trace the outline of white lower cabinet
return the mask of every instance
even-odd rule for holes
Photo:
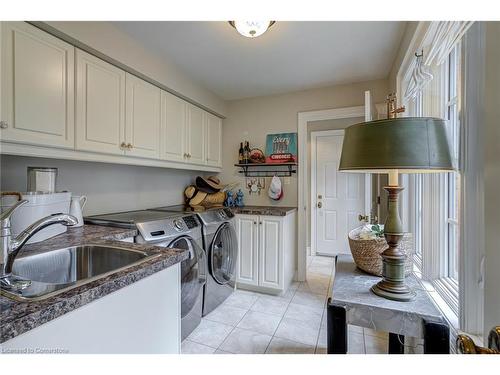
[[[181,306],[180,265],[177,264],[65,314],[40,326],[0,344],[0,352],[42,353],[46,350],[60,350],[64,353],[81,354],[180,354],[181,332]]]
[[[278,294],[287,290],[294,277],[297,262],[296,231],[296,215],[294,211],[285,216],[236,215],[239,252],[238,256],[237,279],[237,286],[241,288]]]

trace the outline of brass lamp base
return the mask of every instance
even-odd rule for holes
[[[381,297],[392,300],[406,302],[413,300],[416,296],[415,291],[411,290],[405,283],[405,263],[406,255],[397,248],[403,236],[402,230],[402,226],[398,211],[398,195],[404,188],[397,186],[390,186],[383,188],[389,193],[388,204],[388,216],[384,228],[384,235],[389,247],[381,254],[383,261],[383,269],[382,273],[383,279],[371,288],[372,292]]]

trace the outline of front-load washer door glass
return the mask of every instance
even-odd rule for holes
[[[237,252],[237,239],[235,231],[229,223],[225,223],[220,226],[215,235],[210,249],[209,260],[210,270],[212,275],[216,282],[223,285],[234,281],[235,277],[235,273]]]
[[[206,261],[204,252],[191,237],[179,237],[168,246],[175,248],[187,250],[189,251],[189,258],[181,262],[181,316],[182,318],[189,314],[196,304],[199,296],[206,281]]]

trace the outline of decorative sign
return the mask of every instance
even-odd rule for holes
[[[278,134],[268,134],[266,140],[266,163],[278,163],[297,162],[297,133],[282,133]]]

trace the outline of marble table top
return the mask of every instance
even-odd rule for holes
[[[145,252],[149,255],[157,255],[141,263],[116,272],[104,277],[62,293],[39,301],[15,301],[0,294],[0,343],[4,342],[54,319],[73,310],[151,275],[188,258],[189,254],[187,250],[176,249],[161,247],[145,244],[128,243],[118,241],[137,235],[136,230],[90,225],[77,228],[68,228],[67,232],[38,243],[27,245],[21,250],[20,254],[33,253],[39,253],[87,243],[99,244],[116,245]]]
[[[350,324],[378,330],[416,337],[423,337],[422,320],[436,321],[440,322],[444,321],[443,317],[424,288],[413,275],[406,278],[406,283],[416,291],[416,297],[413,301],[407,302],[392,301],[378,296],[371,292],[370,287],[382,279],[366,273],[357,268],[350,255],[338,255],[336,261],[335,274],[330,292],[332,304],[343,306],[347,309],[347,322]]]
[[[239,208],[240,207],[233,208],[234,213],[239,214],[253,215],[276,216],[285,216],[297,210],[297,207],[267,206],[246,206]]]

